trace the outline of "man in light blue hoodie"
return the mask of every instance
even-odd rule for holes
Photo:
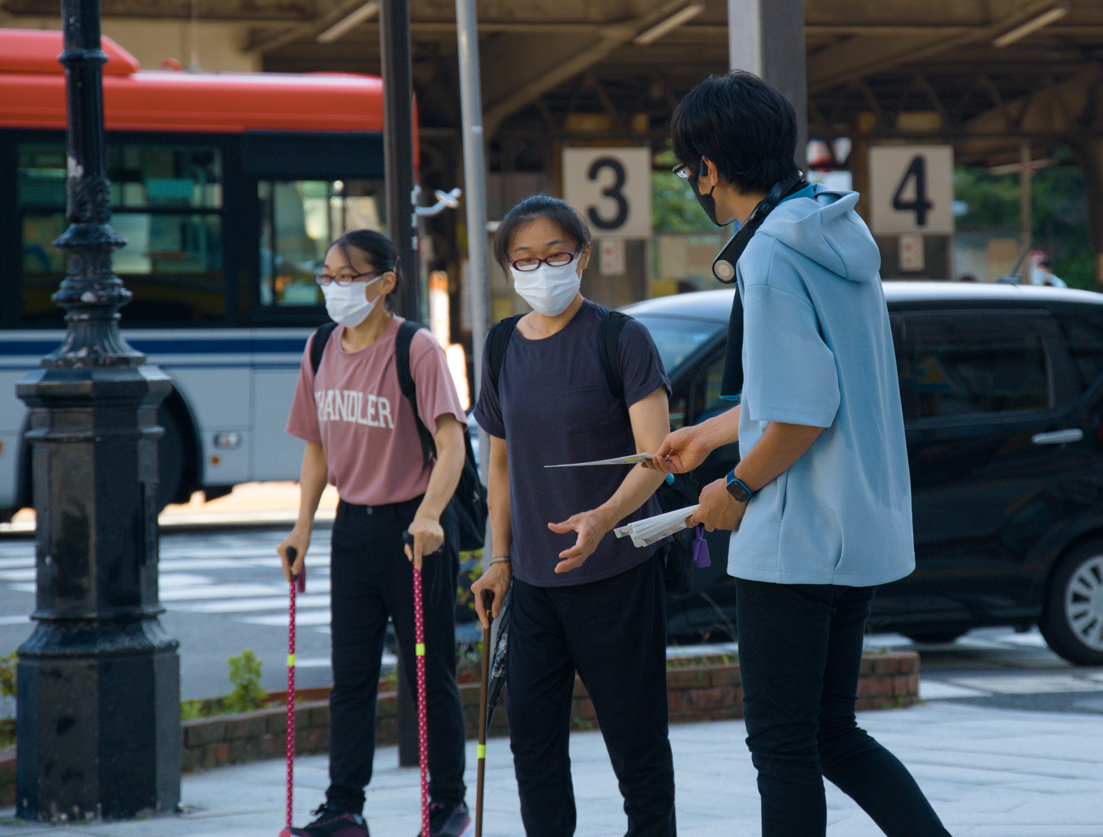
[[[672,120],[673,149],[681,164],[678,168],[713,223],[748,222],[746,246],[735,266],[743,315],[733,312],[724,395],[739,405],[712,420],[671,433],[650,463],[661,470],[679,473],[697,467],[714,448],[739,440],[741,460],[727,477],[705,487],[692,522],[732,531],[727,568],[737,583],[737,625],[748,746],[758,772],[763,837],[820,837],[826,830],[825,776],[855,800],[889,836],[948,834],[907,769],[856,724],[855,711],[864,629],[876,585],[899,579],[914,570],[910,483],[892,337],[880,279],[878,247],[854,207],[858,194],[808,186],[794,165],[796,122],[792,107],[782,94],[752,74],[737,71],[701,82],[679,103]]]

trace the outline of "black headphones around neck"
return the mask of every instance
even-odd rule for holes
[[[807,185],[802,172],[797,172],[778,181],[755,207],[751,213],[722,249],[713,262],[712,269],[715,278],[726,285],[736,282],[736,263],[753,236],[769,214],[784,198]]]

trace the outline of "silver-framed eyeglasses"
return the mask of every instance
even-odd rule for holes
[[[561,252],[552,254],[544,258],[527,257],[514,260],[510,260],[510,266],[514,269],[523,272],[534,271],[542,264],[546,264],[551,267],[559,267],[567,265],[574,261],[581,250],[581,247],[572,252]]]
[[[342,287],[347,286],[355,282],[359,281],[364,277],[381,275],[388,271],[382,270],[375,270],[356,274],[343,274],[339,276],[334,276],[322,273],[318,273],[314,275],[315,282],[320,286],[326,286],[332,283]]]

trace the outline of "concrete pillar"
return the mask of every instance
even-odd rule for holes
[[[807,75],[805,49],[803,0],[728,0],[729,22],[729,51],[731,68],[753,72],[780,90],[792,103],[796,112],[798,128],[796,151],[796,163],[803,171],[806,167],[807,129]]]

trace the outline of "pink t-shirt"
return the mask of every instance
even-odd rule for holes
[[[344,327],[338,326],[330,335],[315,378],[310,359],[311,338],[307,344],[286,430],[290,435],[322,445],[326,455],[329,483],[335,486],[341,499],[359,505],[375,506],[406,501],[422,495],[428,487],[431,469],[422,469],[423,455],[412,407],[400,390],[395,357],[396,335],[403,318],[395,315],[382,335],[368,347],[350,354],[340,346]],[[410,369],[415,383],[419,416],[430,433],[436,433],[438,416],[453,414],[465,427],[466,420],[441,346],[427,329],[420,329],[413,337],[410,348]]]

